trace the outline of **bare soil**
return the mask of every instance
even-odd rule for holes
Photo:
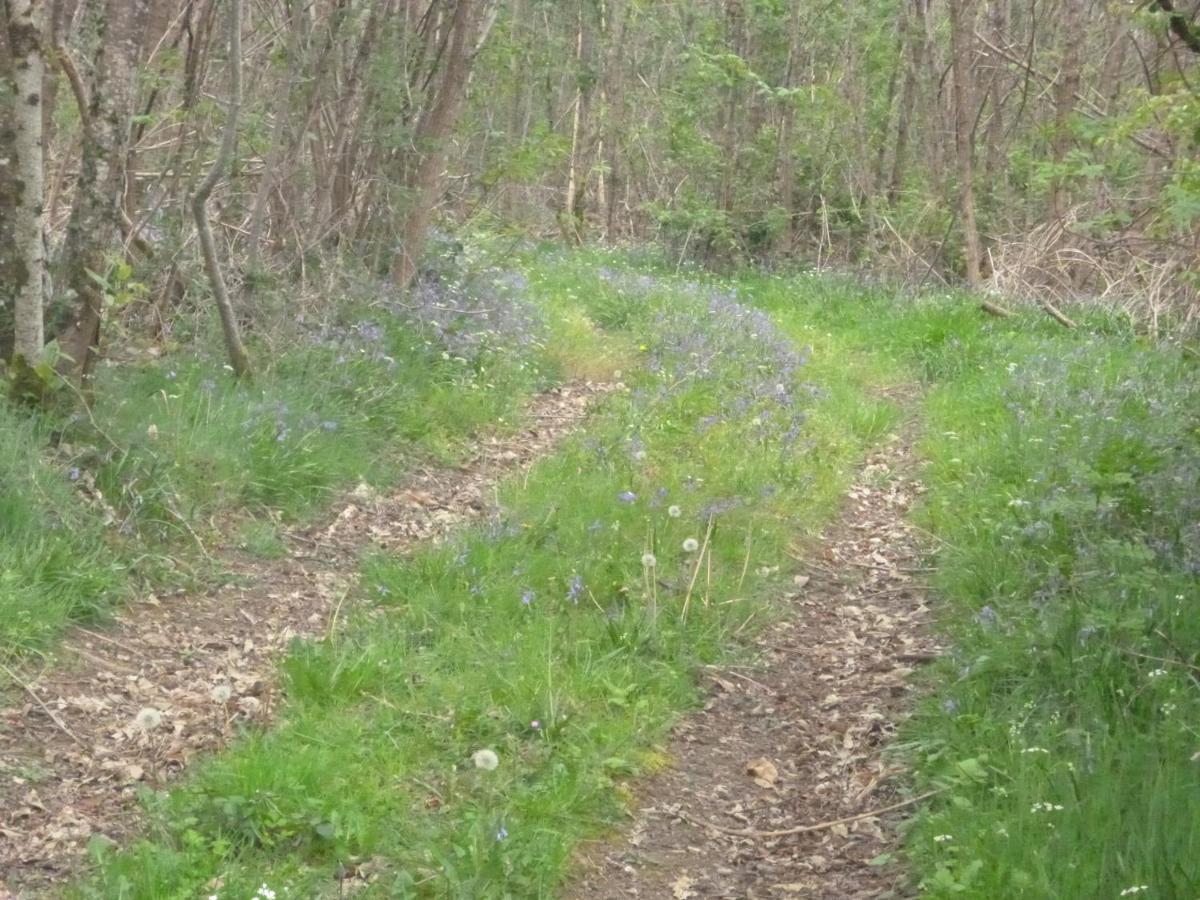
[[[922,489],[909,438],[897,436],[869,458],[848,495],[840,518],[814,547],[794,548],[804,568],[784,614],[759,637],[758,665],[707,670],[710,689],[703,710],[677,724],[668,749],[672,767],[632,787],[636,797],[628,831],[582,850],[576,880],[563,895],[573,900],[728,898],[732,900],[890,897],[906,895],[901,872],[890,860],[907,807],[831,825],[826,824],[906,802],[903,773],[885,753],[897,720],[905,714],[912,668],[933,658],[939,650],[928,627],[923,539],[904,517]],[[824,826],[801,834],[766,835],[816,824]]]
[[[421,468],[393,493],[380,496],[363,485],[343,497],[320,525],[285,535],[286,556],[270,561],[228,550],[220,562],[236,576],[230,585],[210,592],[169,598],[145,597],[122,613],[112,628],[72,630],[63,644],[63,656],[43,670],[21,673],[22,683],[7,695],[14,704],[0,710],[0,899],[53,894],[54,886],[79,873],[88,841],[98,834],[122,844],[139,829],[138,787],[164,787],[199,757],[217,751],[242,729],[266,727],[283,700],[275,675],[277,661],[293,640],[321,638],[335,627],[343,605],[352,594],[360,555],[375,548],[401,553],[419,542],[435,540],[493,508],[493,491],[501,479],[543,455],[580,424],[603,385],[573,384],[538,395],[527,411],[528,426],[514,434],[481,436],[469,460],[454,468]]]

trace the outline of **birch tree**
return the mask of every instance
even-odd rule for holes
[[[44,238],[44,186],[42,85],[44,68],[42,50],[43,9],[41,0],[3,0],[0,4],[0,18],[6,38],[5,64],[0,64],[0,76],[7,74],[9,109],[4,118],[10,125],[0,125],[5,134],[0,140],[0,221],[4,222],[0,255],[0,305],[13,309],[13,353],[31,364],[40,357],[44,343],[43,310],[45,267]]]

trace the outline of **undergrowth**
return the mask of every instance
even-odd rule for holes
[[[566,309],[552,315],[529,301],[526,285],[482,261],[455,258],[430,271],[412,296],[403,299],[347,280],[346,295],[294,317],[286,332],[254,343],[260,371],[248,384],[233,380],[219,355],[177,352],[100,368],[94,387],[95,404],[86,414],[41,413],[0,405],[0,657],[48,650],[67,623],[102,617],[139,587],[149,590],[178,587],[217,577],[209,553],[232,542],[250,552],[279,555],[278,523],[313,514],[340,488],[362,481],[375,485],[396,481],[415,458],[452,460],[482,426],[516,427],[524,402],[534,391],[580,373],[552,347],[572,345],[583,369],[606,358],[594,334],[581,333],[576,316]],[[219,347],[215,336],[200,346]]]
[[[981,316],[966,297],[907,299],[865,293],[845,282],[829,281],[815,293],[796,294],[793,282],[767,281],[758,295],[770,307],[796,307],[864,348],[904,363],[927,382],[925,441],[927,495],[917,520],[936,536],[937,594],[951,650],[925,679],[927,698],[903,729],[900,748],[923,786],[947,789],[918,816],[907,838],[907,856],[923,894],[934,897],[1092,898],[1130,896],[1191,898],[1200,893],[1200,777],[1196,772],[1200,745],[1200,617],[1200,368],[1189,351],[1143,343],[1117,318],[1097,311],[1073,311],[1082,328],[1068,332],[1036,313],[1000,323]]]
[[[565,448],[504,486],[495,518],[406,558],[376,557],[365,565],[357,606],[347,627],[320,643],[297,645],[283,664],[290,705],[277,729],[245,739],[198,769],[185,785],[150,802],[154,825],[147,840],[118,855],[96,847],[102,874],[79,894],[104,898],[243,897],[265,886],[281,896],[337,897],[349,877],[359,897],[552,897],[578,839],[622,818],[622,780],[664,763],[655,746],[677,714],[698,700],[693,671],[725,654],[772,615],[769,599],[788,590],[786,546],[798,533],[814,531],[831,513],[857,456],[897,421],[889,403],[828,391],[825,382],[854,363],[829,358],[808,366],[808,352],[726,286],[600,270],[594,257],[572,256],[529,260],[531,287],[548,310],[575,309],[608,327],[624,383]],[[575,318],[579,335],[595,327]],[[846,416],[851,405],[873,412]]]

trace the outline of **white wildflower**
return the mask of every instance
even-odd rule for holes
[[[943,843],[948,842],[953,840],[953,836],[948,834],[943,834],[934,836],[933,841],[939,843]]]
[[[226,684],[221,684],[213,687],[209,694],[212,701],[219,704],[223,704],[229,701],[232,695],[232,689],[230,685]]]
[[[1134,885],[1124,889],[1120,892],[1119,896],[1123,897],[1143,892],[1149,890],[1149,886],[1145,884]]]
[[[682,513],[681,508],[677,505],[671,505],[668,509],[668,515],[673,518],[679,518]]]
[[[479,749],[472,756],[473,763],[478,768],[487,771],[495,770],[499,764],[499,759],[497,755],[493,750],[487,749]]]
[[[1032,804],[1031,813],[1061,811],[1065,808],[1059,804],[1054,804],[1047,802],[1040,802]]]
[[[1162,677],[1168,675],[1167,670],[1160,668],[1150,671],[1148,677],[1152,679]]]
[[[1036,747],[1028,747],[1021,750],[1022,754],[1036,753],[1049,754],[1050,751],[1044,748],[1034,746]]]
[[[685,552],[690,553],[696,552],[699,546],[697,540],[693,538],[688,538],[683,542],[682,547]]]
[[[255,898],[263,898],[263,900],[275,900],[277,893],[266,884],[262,884],[256,893]]]
[[[651,553],[645,553],[641,559],[642,563],[645,568],[652,568],[656,567],[657,561],[655,555]]]
[[[161,712],[155,708],[151,707],[145,707],[140,709],[135,718],[134,723],[139,729],[148,732],[157,728],[162,724],[163,717]]]

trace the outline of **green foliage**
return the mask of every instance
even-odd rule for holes
[[[1152,895],[1189,896],[1198,889],[1200,832],[1191,811],[1197,801],[1195,721],[1200,701],[1193,677],[1200,637],[1189,603],[1197,596],[1200,551],[1196,484],[1200,484],[1200,401],[1195,362],[1168,349],[1139,345],[1122,325],[1094,312],[1072,311],[1084,324],[1068,333],[1042,316],[990,321],[960,298],[897,299],[825,283],[825,302],[799,301],[815,320],[853,344],[911,366],[929,382],[925,451],[928,492],[918,520],[939,538],[936,583],[952,651],[925,679],[927,697],[902,732],[900,748],[922,783],[949,788],[914,822],[907,853],[922,891],[931,896],[1058,898],[1099,896],[1146,884]],[[781,287],[763,294],[764,303],[795,303],[793,292]]]
[[[0,657],[42,648],[68,620],[88,619],[101,614],[121,593],[126,579],[125,564],[109,546],[101,516],[80,502],[73,486],[81,476],[75,469],[60,466],[45,451],[53,431],[61,425],[0,400]]]

